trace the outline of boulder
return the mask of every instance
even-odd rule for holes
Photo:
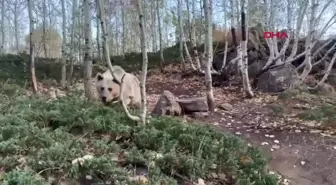
[[[254,79],[261,71],[264,66],[265,66],[266,62],[267,61],[259,60],[252,63],[252,64],[248,66],[248,74],[250,79]]]
[[[181,113],[182,111],[180,106],[178,102],[177,104],[177,97],[176,97],[169,91],[165,90],[161,95],[153,111],[152,112],[153,115],[167,115],[176,116],[181,115]]]
[[[260,91],[268,93],[274,93],[281,92],[287,89],[292,85],[293,85],[298,78],[298,75],[296,71],[294,66],[289,64],[289,65],[282,66],[276,67],[265,72],[259,76],[257,84],[257,87]]]
[[[184,98],[182,99],[177,99],[177,103],[179,104],[182,109],[183,113],[187,114],[195,112],[206,112],[208,111],[208,107],[207,100],[204,98]]]
[[[322,84],[321,85],[317,87],[316,92],[317,90],[317,94],[327,96],[335,96],[336,94],[335,89],[333,88],[334,87],[328,84],[324,83]]]
[[[336,69],[332,69],[327,79],[327,82],[331,85],[336,86]]]

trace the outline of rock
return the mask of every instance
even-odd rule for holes
[[[223,104],[218,105],[218,108],[222,110],[229,111],[233,110],[233,106],[231,104],[227,103],[223,103]]]
[[[196,112],[207,112],[208,110],[207,100],[204,98],[184,98],[182,99],[178,99],[176,100],[177,102],[180,106],[185,114]]]
[[[173,115],[171,116],[177,115],[175,116],[181,115],[182,110],[179,104],[178,102],[177,104],[177,97],[176,97],[169,91],[165,90],[162,94],[157,103],[152,113],[152,114],[157,115]]]
[[[293,65],[287,65],[285,66],[280,66],[269,70],[265,72],[261,75],[260,76],[257,83],[257,88],[263,92],[274,93],[281,92],[289,88],[298,79],[298,75]]]
[[[331,85],[336,86],[336,69],[332,69],[327,79],[327,82]]]
[[[317,94],[322,95],[328,96],[332,96],[336,94],[335,90],[331,85],[324,83],[319,86],[318,87],[316,90],[317,90]]]
[[[252,62],[257,60],[259,56],[258,52],[255,50],[252,50],[248,51],[248,57],[249,61],[253,61]]]
[[[265,61],[259,60],[261,61],[256,61],[252,63],[252,64],[248,66],[248,72],[249,78],[253,79],[254,78],[255,78],[265,65],[266,63]]]

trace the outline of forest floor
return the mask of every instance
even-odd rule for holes
[[[215,101],[218,107],[212,115],[197,120],[206,124],[210,124],[225,132],[229,132],[238,135],[251,144],[260,148],[272,159],[269,166],[271,171],[276,171],[289,180],[291,185],[332,185],[336,184],[336,134],[335,109],[336,105],[325,107],[326,103],[334,103],[336,101],[329,97],[318,96],[302,92],[279,96],[274,96],[258,93],[255,98],[249,99],[244,98],[239,84],[225,87],[214,87]],[[147,92],[149,111],[153,109],[161,94],[164,90],[168,90],[178,97],[205,97],[205,90],[203,77],[197,76],[184,77],[181,72],[174,67],[164,69],[170,73],[151,72],[147,79]],[[193,119],[184,117],[185,120],[190,121]]]

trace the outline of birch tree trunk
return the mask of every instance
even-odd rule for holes
[[[309,1],[305,1],[304,5],[300,9],[298,18],[296,23],[295,36],[294,42],[290,56],[286,59],[288,61],[292,59],[293,59],[297,52],[299,39],[299,34],[302,27],[302,24],[304,16],[305,13],[309,3]]]
[[[192,13],[193,17],[192,15],[191,30],[191,44],[193,48],[193,51],[195,58],[197,70],[200,72],[202,72],[201,65],[198,52],[197,47],[196,40],[196,36],[195,19],[196,12],[195,9],[195,1],[192,1]]]
[[[69,85],[72,85],[72,81],[73,71],[75,57],[73,57],[75,52],[75,45],[74,41],[75,33],[75,27],[73,26],[71,28],[71,46],[71,55],[70,66],[69,77],[68,81]],[[73,0],[72,3],[72,25],[74,25],[75,25],[76,21],[77,2],[77,0]]]
[[[126,27],[125,16],[125,12],[124,8],[125,9],[124,5],[123,0],[120,0],[121,5],[122,5],[121,9],[122,19],[122,33],[123,31],[122,36],[122,54],[124,57],[126,50]]]
[[[320,80],[314,88],[315,89],[322,85],[325,81],[326,79],[327,81],[328,76],[329,76],[335,62],[336,58],[336,53],[335,53],[332,58],[330,64],[329,64],[325,73],[321,80]]]
[[[242,0],[241,5],[241,27],[242,33],[241,52],[242,52],[241,57],[239,62],[240,66],[241,76],[242,76],[243,86],[245,93],[246,96],[250,98],[252,98],[254,95],[249,81],[248,72],[248,63],[247,46],[248,38],[247,40],[248,33],[246,24],[245,9],[246,11],[245,4],[245,0]]]
[[[153,4],[155,2],[151,3],[150,2],[151,6],[150,4],[151,10],[152,12],[150,18],[151,16],[151,21],[152,27],[151,25],[152,30],[151,28],[152,34],[152,51],[155,52],[157,51],[157,35],[156,31],[157,31],[156,27],[157,29],[156,24],[156,16],[155,18],[156,12],[156,8],[154,8],[155,6],[155,4]]]
[[[30,46],[30,66],[31,80],[33,92],[34,94],[38,93],[37,83],[36,79],[35,70],[35,63],[34,59],[35,59],[34,49],[34,44],[32,40],[33,40],[32,38],[34,30],[34,21],[32,11],[33,13],[32,7],[33,9],[32,0],[27,0],[28,4],[28,9],[29,21],[30,25],[29,23],[30,37],[29,38]]]
[[[84,61],[84,85],[85,95],[89,100],[94,99],[94,95],[92,89],[93,89],[93,85],[91,80],[92,74],[92,60],[91,56],[92,52],[92,38],[91,23],[92,17],[89,0],[85,0],[83,1],[84,7],[84,26],[85,24],[84,31],[85,42]]]
[[[109,53],[109,46],[107,42],[107,38],[108,34],[107,32],[105,20],[104,5],[102,2],[102,0],[97,0],[97,4],[99,8],[99,11],[97,11],[98,16],[100,20],[102,31],[103,47],[104,59],[105,59],[112,76],[120,86],[120,90],[119,94],[122,95],[123,93],[123,79],[121,79],[121,81],[117,78],[116,78],[110,58]],[[124,102],[121,98],[121,96],[119,96],[119,100],[121,101],[123,108],[127,116],[132,120],[136,121],[140,121],[141,119],[140,117],[131,115],[128,110]]]
[[[18,10],[17,12],[18,6],[18,0],[15,0],[14,11],[14,22],[15,38],[15,43],[16,51],[19,52],[19,40],[18,25]]]
[[[96,18],[96,25],[97,23],[96,27],[97,31],[96,29],[96,37],[97,47],[97,51],[99,59],[100,60],[102,60],[101,50],[100,43],[100,21],[98,15]],[[97,4],[96,11],[99,11],[98,4],[99,3],[95,3]]]
[[[228,43],[228,39],[226,39],[225,43],[224,54],[221,68],[220,73],[223,73],[224,69],[225,69],[227,57]],[[228,38],[228,35],[229,31],[227,31],[226,34],[226,38]]]
[[[159,0],[157,0],[156,3],[156,7],[157,19],[158,23],[159,39],[160,55],[160,61],[159,66],[161,71],[163,71],[164,56],[163,51],[163,45],[162,40],[163,40],[162,36],[161,19],[160,15]]]
[[[5,15],[5,0],[2,0],[1,7],[2,5],[1,10],[1,36],[2,36],[0,49],[0,53],[3,54],[5,49],[4,50],[5,42],[5,29],[4,31],[5,27],[4,23]]]
[[[65,4],[64,0],[61,0],[62,12],[62,45],[62,61],[61,78],[61,87],[64,88],[65,88],[66,84],[66,52],[66,17]]]
[[[297,86],[303,83],[306,78],[309,74],[312,68],[312,61],[311,63],[312,56],[312,52],[313,42],[315,38],[315,18],[316,10],[318,6],[316,0],[311,0],[311,13],[309,21],[308,35],[306,41],[305,60],[305,66],[304,70],[300,76],[298,80],[295,84],[295,86]]]
[[[187,29],[188,33],[187,31],[188,35],[185,37],[190,39],[189,40],[190,42],[191,38],[191,31],[190,27],[191,23],[190,18],[190,13],[189,0],[185,0],[186,4],[187,12]]]
[[[239,59],[239,55],[240,47],[237,42],[236,32],[235,27],[234,10],[234,2],[235,2],[234,0],[230,0],[231,11],[230,16],[231,27],[232,43],[233,45],[236,49],[237,56],[229,62],[232,63],[236,64],[236,63]]]
[[[48,57],[47,46],[46,39],[47,35],[46,34],[46,19],[47,15],[46,10],[47,12],[46,8],[47,10],[46,0],[43,0],[43,24],[42,22],[43,26],[42,24],[43,28],[43,35],[42,39],[44,52],[44,55],[47,59]]]
[[[186,66],[183,53],[183,46],[184,48],[183,42],[184,38],[183,37],[183,26],[181,17],[182,15],[182,5],[181,0],[177,0],[178,2],[178,16],[179,32],[179,45],[180,59],[182,63],[182,68],[185,72],[186,68]]]
[[[214,95],[213,96],[212,81],[211,71],[213,51],[212,36],[212,0],[204,0],[205,20],[206,29],[206,33],[205,38],[207,47],[205,55],[207,59],[205,74],[206,92],[206,96],[209,109],[210,112],[214,112],[215,108]]]
[[[142,72],[140,81],[141,95],[141,110],[140,114],[141,122],[144,124],[146,124],[146,115],[147,109],[146,104],[147,106],[146,95],[146,81],[147,71],[148,61],[146,41],[146,35],[144,25],[145,27],[145,21],[144,19],[142,7],[141,0],[137,0],[137,6],[139,17],[139,22],[141,41],[141,47],[143,63],[142,64]]]

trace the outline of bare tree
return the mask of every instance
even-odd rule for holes
[[[43,0],[43,24],[42,22],[43,26],[43,37],[42,41],[43,40],[44,56],[47,57],[48,57],[47,49],[46,36],[47,38],[46,31],[46,26],[47,8],[46,0]],[[64,3],[63,1],[63,3],[62,6]],[[63,6],[62,7],[63,9]]]
[[[96,35],[97,49],[99,60],[102,60],[101,50],[100,43],[100,20],[98,16],[96,16]],[[96,7],[97,15],[99,14],[98,12],[99,10],[98,3],[96,3]]]
[[[177,0],[178,2],[178,16],[179,32],[179,45],[180,59],[182,63],[182,66],[183,70],[186,70],[186,66],[183,53],[183,46],[184,48],[183,41],[184,43],[183,38],[184,40],[183,31],[182,17],[181,19],[182,13],[182,4],[181,0]]]
[[[144,27],[145,23],[143,15],[142,5],[141,0],[137,0],[136,3],[139,16],[139,23],[141,39],[141,47],[143,63],[142,66],[142,72],[140,81],[141,95],[141,111],[140,115],[141,121],[143,124],[146,124],[146,114],[147,110],[146,92],[146,81],[147,71],[148,61],[146,41],[146,36],[145,29]]]
[[[19,40],[18,25],[18,0],[15,0],[14,5],[13,14],[14,12],[14,24],[15,40],[15,46],[17,53],[19,50]]]
[[[162,72],[163,69],[164,57],[163,50],[162,35],[161,20],[160,11],[159,2],[161,1],[157,0],[156,3],[156,7],[157,19],[158,23],[159,39],[160,55],[160,61],[159,65]]]
[[[125,8],[123,0],[120,0],[121,7],[122,23],[122,55],[124,56],[126,52],[126,29],[125,14]]]
[[[63,34],[62,43],[62,61],[61,78],[61,86],[63,89],[66,85],[66,52],[65,54],[66,48],[66,16],[65,5],[64,0],[61,0],[62,12],[62,36]]]
[[[195,1],[192,1],[192,13],[193,17],[192,15],[191,30],[191,44],[193,48],[193,53],[195,57],[196,64],[198,71],[202,72],[201,65],[197,49],[196,40],[196,31],[195,18],[196,14],[195,9]]]
[[[72,83],[73,70],[75,57],[73,57],[75,53],[75,43],[74,39],[75,35],[75,26],[76,20],[77,4],[77,0],[73,0],[72,3],[72,25],[73,25],[71,29],[71,38],[70,36],[71,42],[71,53],[70,66],[69,77],[68,82],[70,86]]]
[[[229,30],[227,30],[227,17],[228,15],[226,7],[226,1],[224,1],[223,4],[224,18],[224,22],[225,26],[224,27],[226,31],[225,36],[225,47],[223,52],[224,56],[222,61],[222,65],[220,71],[220,73],[223,73],[226,65],[227,56],[228,44],[228,38]]]
[[[34,43],[32,41],[32,37],[34,30],[34,19],[32,13],[33,12],[32,7],[32,2],[31,0],[27,0],[28,4],[28,11],[29,19],[30,25],[29,23],[30,37],[30,64],[31,80],[34,94],[35,92],[35,95],[38,91],[36,78],[35,71],[34,51]]]
[[[318,82],[314,88],[315,89],[322,85],[328,77],[334,65],[336,58],[336,52],[335,52],[332,58],[330,63],[329,64],[325,73],[321,80]],[[334,48],[333,46],[332,48]]]
[[[250,98],[254,96],[249,80],[248,73],[248,61],[247,50],[247,46],[248,38],[247,40],[248,33],[246,24],[245,9],[245,0],[242,0],[241,3],[241,25],[242,35],[241,48],[240,53],[241,51],[240,57],[241,55],[240,61],[239,59],[238,64],[242,78],[243,83],[243,87],[246,95]]]
[[[306,42],[305,58],[305,62],[304,60],[306,66],[305,66],[304,70],[300,76],[300,77],[296,84],[297,85],[301,84],[309,74],[312,68],[312,61],[311,63],[312,56],[312,52],[313,42],[315,38],[316,33],[315,33],[316,17],[315,19],[316,10],[318,6],[316,0],[311,0],[311,13],[310,17],[309,22],[308,34]]]
[[[84,19],[85,25],[84,29],[85,43],[84,62],[84,82],[85,96],[89,99],[93,99],[94,97],[91,78],[92,76],[92,61],[91,57],[92,51],[92,43],[91,39],[92,35],[91,30],[91,22],[92,18],[89,0],[84,0]]]
[[[141,117],[131,115],[126,106],[122,98],[121,97],[124,91],[123,78],[121,79],[117,78],[115,75],[112,64],[111,63],[109,53],[109,46],[107,42],[107,37],[108,35],[106,29],[105,17],[104,5],[102,2],[102,0],[97,0],[97,4],[99,8],[99,11],[97,11],[97,15],[99,18],[101,22],[102,32],[104,57],[108,66],[109,69],[112,76],[115,80],[120,86],[119,96],[119,100],[121,101],[123,108],[127,116],[132,120],[137,121],[141,121]],[[125,71],[122,72],[125,73]]]
[[[212,0],[204,0],[205,16],[205,23],[207,28],[206,31],[206,35],[205,37],[207,49],[206,50],[205,55],[207,59],[207,63],[205,73],[206,93],[207,102],[209,107],[209,111],[214,112],[215,108],[214,95],[213,96],[212,81],[211,70],[213,53],[212,34]]]
[[[1,36],[2,41],[1,39],[0,53],[4,53],[5,49],[4,50],[5,42],[5,27],[4,23],[5,17],[5,0],[1,0],[1,7],[2,5],[1,10],[1,34],[2,38]]]

